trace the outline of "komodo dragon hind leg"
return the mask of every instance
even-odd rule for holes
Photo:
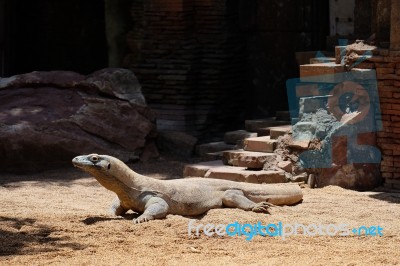
[[[168,212],[169,207],[167,202],[163,199],[159,197],[151,197],[147,202],[145,206],[145,209],[142,215],[135,219],[133,219],[133,223],[137,224],[149,221],[155,219],[165,218]]]
[[[242,209],[248,211],[259,212],[268,213],[268,208],[274,206],[274,205],[265,201],[263,202],[256,203],[247,198],[241,190],[227,190],[223,195],[222,201],[224,206],[232,208],[237,208]]]

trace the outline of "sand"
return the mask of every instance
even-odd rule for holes
[[[248,212],[236,209],[215,209],[200,217],[184,217],[176,215],[168,215],[166,219],[135,225],[130,221],[137,214],[131,214],[124,218],[111,216],[108,209],[115,194],[102,187],[91,177],[77,169],[71,167],[30,175],[0,174],[0,195],[1,199],[0,220],[0,264],[7,265],[190,265],[326,265],[395,265],[400,263],[400,191],[391,191],[379,188],[371,192],[358,192],[331,186],[319,189],[304,188],[304,202],[295,206],[273,207],[270,215]],[[351,234],[347,236],[306,236],[301,234],[284,238],[277,236],[256,236],[250,241],[246,241],[245,236],[206,236],[201,230],[198,237],[194,231],[188,236],[188,222],[195,218],[194,224],[227,224],[235,222],[255,224],[259,222],[265,225],[271,223],[293,224],[300,223],[308,226],[312,224],[347,224],[349,228],[364,226],[381,226],[383,236],[368,236]],[[181,176],[183,163],[172,159],[164,158],[147,163],[137,163],[130,166],[138,172],[160,179],[177,178]]]

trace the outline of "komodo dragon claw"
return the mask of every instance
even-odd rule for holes
[[[267,210],[271,207],[275,207],[276,205],[273,204],[268,202],[260,202],[258,203],[257,203],[255,207],[252,208],[252,211],[255,212],[265,213],[269,213],[269,210]]]

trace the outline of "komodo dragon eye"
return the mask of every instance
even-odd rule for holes
[[[99,161],[99,157],[97,156],[93,156],[89,159],[93,162],[98,162]]]

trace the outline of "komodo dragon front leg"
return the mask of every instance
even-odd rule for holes
[[[153,196],[146,199],[145,208],[144,212],[137,218],[133,219],[133,223],[137,224],[140,223],[145,222],[156,219],[165,218],[168,212],[169,207],[166,201],[159,197]],[[122,206],[121,202],[117,196],[113,202],[110,209],[112,213],[118,216],[122,216],[130,209]]]
[[[241,190],[227,190],[223,195],[222,202],[224,206],[232,208],[237,208],[242,209],[248,211],[259,212],[268,213],[268,208],[276,205],[274,205],[266,201],[256,203],[247,198]]]

